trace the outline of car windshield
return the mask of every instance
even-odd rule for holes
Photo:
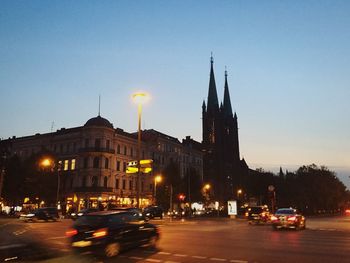
[[[278,209],[276,212],[276,214],[292,214],[290,215],[295,214],[295,210],[291,209]]]

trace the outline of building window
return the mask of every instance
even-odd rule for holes
[[[142,180],[141,185],[141,191],[144,191],[144,182]]]
[[[131,179],[129,182],[129,189],[132,190],[133,188],[133,181]]]
[[[93,168],[99,168],[99,157],[95,157],[93,160]]]
[[[133,156],[133,148],[130,148],[130,154],[132,158]]]
[[[126,186],[126,181],[127,180],[123,179],[122,184],[122,189],[125,190]]]
[[[75,170],[76,166],[76,159],[72,159],[71,162],[71,170]]]
[[[84,160],[84,168],[88,168],[88,157],[85,157]]]
[[[120,145],[118,143],[117,148],[117,154],[120,154]]]
[[[101,144],[101,140],[99,139],[95,139],[95,148],[99,149]]]
[[[74,142],[73,145],[73,152],[77,151],[76,150],[76,142]]]
[[[120,171],[120,161],[117,160],[116,165],[116,170],[119,171]]]
[[[127,148],[128,147],[124,146],[124,155],[127,155]]]
[[[110,140],[107,140],[106,143],[106,148],[109,149],[110,149]]]
[[[104,179],[104,187],[107,188],[108,180],[107,176],[105,176]]]
[[[89,146],[89,139],[85,139],[85,147],[88,148]]]
[[[118,189],[119,189],[119,180],[117,177],[115,183],[115,188]]]
[[[105,158],[105,169],[108,169],[109,167],[109,159],[107,158]]]
[[[126,172],[127,164],[126,162],[123,162],[123,172]]]
[[[97,176],[93,176],[92,179],[92,185],[91,183],[92,187],[97,187],[98,185],[98,180]]]
[[[64,160],[64,171],[67,171],[69,167],[69,160]]]

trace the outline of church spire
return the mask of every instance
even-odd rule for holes
[[[209,111],[218,110],[219,106],[217,92],[216,88],[214,72],[213,67],[213,57],[211,54],[211,65],[210,74],[209,89],[208,96],[207,111]]]
[[[227,71],[225,68],[225,79],[224,96],[223,105],[224,115],[227,116],[232,116],[232,108],[231,104],[229,91],[227,77]]]

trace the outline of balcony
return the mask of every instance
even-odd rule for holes
[[[115,150],[114,149],[99,147],[84,147],[86,148],[81,148],[80,147],[79,152],[98,152],[109,153],[114,154],[115,152]]]
[[[108,192],[113,192],[113,188],[109,187],[99,187],[93,186],[95,187],[78,187],[74,188],[73,192],[93,192],[97,193]]]

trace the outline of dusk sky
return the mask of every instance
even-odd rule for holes
[[[97,116],[99,95],[101,95],[101,116],[108,119],[115,126],[130,132],[137,131],[137,108],[131,100],[132,93],[141,90],[149,92],[153,98],[144,106],[142,128],[157,130],[182,140],[187,134],[198,141],[202,140],[201,109],[202,101],[207,99],[211,51],[214,58],[214,68],[219,99],[223,99],[224,73],[226,65],[232,105],[238,116],[240,147],[240,152],[252,169],[261,168],[276,172],[281,167],[293,171],[302,165],[315,164],[324,165],[336,172],[350,189],[350,101],[350,0],[311,1],[145,1],[10,1],[0,0],[0,89],[1,93],[0,116],[0,138],[4,139],[54,131],[63,127],[70,128],[84,125],[89,118]]]

